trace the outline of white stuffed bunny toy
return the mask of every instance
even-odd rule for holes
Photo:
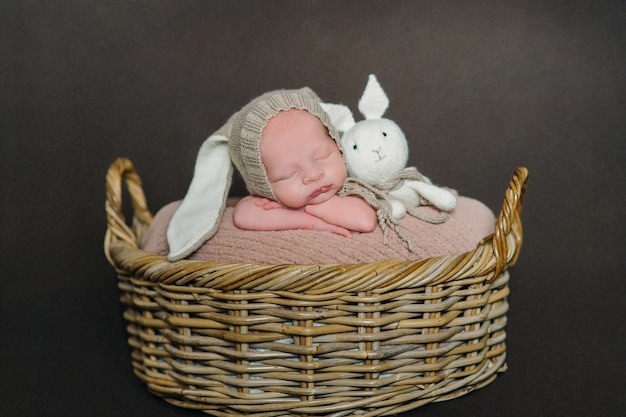
[[[445,221],[448,213],[456,207],[456,197],[452,192],[434,185],[428,178],[422,175],[414,168],[406,168],[409,153],[407,140],[402,130],[394,121],[382,117],[389,106],[389,99],[372,73],[357,106],[366,120],[355,121],[349,108],[340,104],[323,103],[323,107],[342,136],[341,140],[349,175],[385,192],[387,201],[391,204],[392,218],[401,219],[407,213],[435,223]],[[431,205],[442,211],[442,217],[425,217],[415,210],[419,205]]]

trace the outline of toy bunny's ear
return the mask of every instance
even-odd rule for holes
[[[190,186],[181,204],[172,217],[167,230],[167,239],[170,251],[167,257],[170,262],[185,258],[196,250],[217,232],[225,206],[232,178],[233,169],[230,157],[227,136],[217,132],[202,143],[197,157],[193,176]]]
[[[355,125],[355,121],[352,113],[348,107],[342,104],[324,103],[319,103],[323,109],[328,115],[331,121],[337,130],[341,132],[345,132]]]
[[[369,74],[368,82],[362,96],[359,101],[358,106],[360,111],[366,119],[378,119],[382,117],[389,105],[389,100],[374,74]]]

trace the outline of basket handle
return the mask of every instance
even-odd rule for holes
[[[504,269],[515,264],[520,253],[523,237],[521,218],[521,211],[528,178],[528,170],[524,167],[518,167],[515,171],[510,181],[509,187],[506,191],[502,209],[497,219],[495,231],[492,241],[492,245],[496,261],[494,273],[490,280],[491,281],[495,280]],[[507,263],[509,247],[507,240],[509,233],[514,237],[515,246],[513,255]]]
[[[110,264],[115,265],[110,254],[110,245],[115,242],[123,241],[135,248],[137,247],[137,237],[135,230],[142,225],[147,227],[151,222],[153,217],[147,207],[146,199],[142,187],[141,179],[137,173],[133,164],[129,159],[120,156],[110,166],[106,176],[106,197],[105,208],[107,220],[107,227],[104,244],[105,254]],[[129,193],[133,212],[133,224],[132,228],[127,225],[122,209],[122,183],[124,183]]]

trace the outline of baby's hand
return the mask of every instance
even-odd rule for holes
[[[322,231],[326,231],[343,236],[347,238],[352,238],[352,233],[348,230],[342,227],[338,226],[328,223],[321,219],[320,219],[312,224],[312,230]]]
[[[264,209],[267,210],[284,207],[281,204],[275,201],[271,200],[267,198],[257,197],[255,200],[255,205]]]

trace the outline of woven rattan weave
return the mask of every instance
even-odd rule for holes
[[[164,257],[138,249],[142,235],[152,220],[137,172],[129,160],[121,157],[113,162],[106,177],[106,210],[108,226],[104,245],[106,257],[115,269],[126,320],[134,372],[154,394],[175,405],[219,416],[251,415],[256,416],[371,416],[397,414],[432,402],[455,398],[490,383],[506,366],[505,334],[509,274],[508,269],[517,259],[522,242],[521,207],[528,174],[526,168],[518,168],[511,178],[493,235],[485,237],[475,250],[465,253],[416,261],[391,260],[364,264],[275,265],[252,263],[221,263],[185,260],[170,263]],[[132,224],[128,225],[122,211],[123,184],[129,193],[133,211]]]

